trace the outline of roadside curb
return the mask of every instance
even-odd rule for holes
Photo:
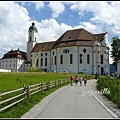
[[[120,117],[113,112],[114,111],[116,111],[111,107],[110,106],[108,107],[107,108],[108,104],[107,106],[94,94],[92,94],[95,99],[101,104],[102,107],[103,105],[104,110],[105,108],[107,112],[111,114],[113,118],[118,118]],[[90,93],[91,91],[93,93],[91,87],[90,87],[92,83],[93,85],[93,81],[89,86]]]

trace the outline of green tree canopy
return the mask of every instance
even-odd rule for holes
[[[111,56],[112,57],[114,62],[112,63],[115,65],[117,65],[117,62],[120,58],[120,38],[119,40],[118,36],[112,38],[112,42],[111,47],[112,47]]]

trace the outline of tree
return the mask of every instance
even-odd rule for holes
[[[120,38],[119,40],[118,36],[112,38],[112,42],[111,47],[112,47],[111,56],[113,59],[113,66],[114,64],[117,68],[117,62],[120,58]]]

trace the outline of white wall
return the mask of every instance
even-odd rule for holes
[[[0,69],[0,72],[11,72],[11,70],[4,69]]]

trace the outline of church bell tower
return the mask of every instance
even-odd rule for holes
[[[28,36],[27,49],[27,57],[28,61],[31,61],[31,54],[30,53],[37,42],[36,43],[37,35],[36,33],[38,33],[37,29],[35,25],[34,20],[31,26],[30,25],[28,32]]]

